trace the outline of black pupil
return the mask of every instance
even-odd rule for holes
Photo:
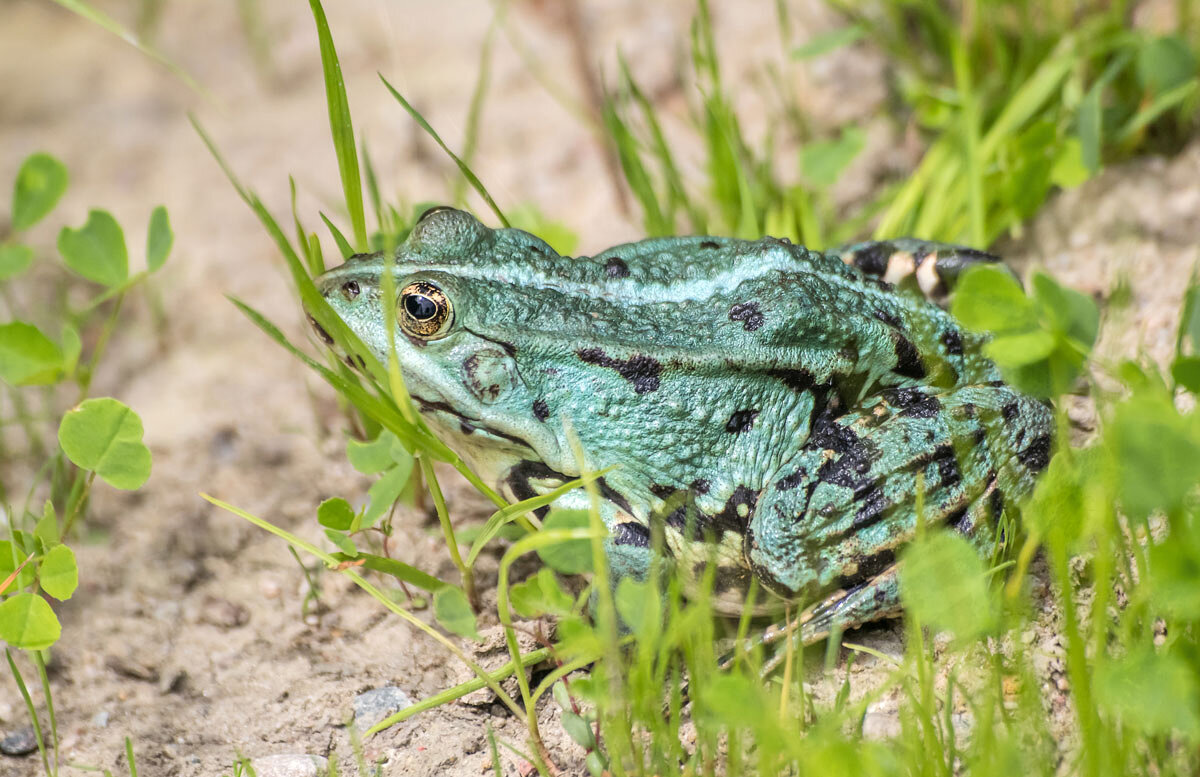
[[[414,319],[420,321],[425,321],[434,317],[437,312],[437,304],[429,298],[425,296],[417,294],[413,294],[406,297],[404,303],[406,312]]]

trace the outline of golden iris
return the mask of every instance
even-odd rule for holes
[[[416,281],[406,286],[401,292],[399,300],[399,322],[403,330],[408,334],[425,339],[433,339],[446,333],[452,322],[452,306],[448,298],[440,288],[426,281]]]

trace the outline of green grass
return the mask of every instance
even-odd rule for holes
[[[700,182],[684,181],[675,152],[662,133],[663,120],[625,66],[604,107],[605,123],[648,234],[711,233],[753,238],[768,233],[820,248],[857,238],[869,229],[881,239],[903,235],[986,246],[1002,235],[1017,232],[1056,188],[1077,186],[1108,164],[1141,153],[1173,152],[1195,133],[1200,94],[1196,65],[1198,35],[1188,1],[1180,2],[1181,28],[1165,36],[1129,28],[1126,3],[988,2],[969,4],[973,12],[964,18],[931,0],[897,0],[875,4],[830,2],[844,15],[846,26],[802,46],[786,40],[791,27],[781,7],[779,25],[796,66],[843,46],[873,44],[887,54],[893,92],[887,107],[898,127],[916,129],[926,148],[918,167],[902,179],[884,182],[875,196],[844,213],[833,210],[828,190],[863,147],[861,129],[849,126],[817,138],[784,84],[776,131],[755,148],[745,140],[730,107],[729,88],[722,80],[706,3],[701,0],[693,31],[690,121],[704,148],[706,177]],[[773,171],[795,169],[794,178]]]
[[[994,333],[990,353],[1013,383],[1052,400],[1084,384],[1098,408],[1102,428],[1084,448],[1060,446],[1032,499],[1004,516],[1014,553],[986,563],[955,535],[930,531],[904,553],[905,651],[896,659],[838,639],[805,649],[786,638],[763,645],[760,622],[715,618],[706,588],[686,599],[667,569],[611,589],[601,557],[602,528],[595,512],[551,511],[542,523],[531,513],[555,495],[507,506],[431,434],[411,405],[395,358],[380,364],[325,306],[310,279],[326,265],[319,238],[293,209],[294,242],[258,198],[225,168],[240,195],[259,217],[286,259],[299,299],[345,352],[364,359],[363,373],[306,355],[252,308],[236,303],[255,324],[311,367],[339,393],[362,440],[348,442],[348,456],[361,472],[380,476],[363,510],[331,499],[315,515],[338,552],[328,552],[230,505],[212,500],[342,573],[474,670],[477,679],[424,700],[378,725],[376,731],[485,686],[527,727],[526,742],[489,742],[494,763],[501,748],[525,754],[546,775],[578,755],[548,752],[534,710],[554,702],[593,775],[832,774],[860,775],[1193,774],[1200,766],[1200,596],[1195,591],[1200,565],[1194,462],[1200,461],[1200,421],[1175,407],[1179,395],[1200,393],[1200,291],[1190,286],[1169,373],[1140,362],[1103,363],[1090,352],[1106,317],[1092,300],[1037,274],[1028,295],[1005,274],[980,270],[964,278],[952,310],[971,328]],[[1111,162],[1176,149],[1196,131],[1195,16],[1183,12],[1179,33],[1160,37],[1127,28],[1124,4],[976,3],[964,19],[933,2],[887,2],[877,14],[837,2],[847,26],[803,47],[790,42],[784,3],[779,4],[783,45],[794,51],[796,66],[844,45],[875,45],[889,56],[895,121],[915,127],[926,150],[916,169],[846,215],[834,212],[829,190],[865,143],[861,128],[849,126],[815,138],[793,105],[779,118],[801,142],[747,143],[724,81],[707,6],[701,1],[693,29],[691,117],[705,155],[701,181],[685,178],[657,109],[625,65],[603,111],[604,125],[649,234],[714,233],[753,237],[770,232],[819,247],[876,232],[987,244],[1020,228],[1056,189],[1078,185]],[[394,246],[410,227],[412,209],[384,202],[365,147],[357,149],[332,37],[317,0],[311,1],[321,43],[331,126],[352,237],[320,214],[339,253]],[[512,660],[487,674],[455,642],[389,593],[402,582],[430,593],[438,625],[466,640],[476,637],[474,564],[482,547],[503,538],[497,606]],[[403,497],[416,471],[428,488],[461,583],[445,581],[386,557],[379,539],[390,532],[390,505]],[[1030,567],[1039,556],[1048,571],[1069,690],[1070,741],[1062,742],[1025,634],[1038,620]],[[483,526],[467,532],[450,521],[432,462],[449,462],[498,508]],[[385,89],[449,156],[501,225],[509,222],[469,165],[489,61],[485,50],[465,150],[460,157],[389,83]],[[816,704],[804,682],[866,657],[888,664],[887,676],[869,688],[856,688],[848,672],[833,703]],[[899,735],[884,742],[863,738],[868,706],[887,694],[899,699]],[[555,644],[523,654],[516,639],[523,619],[556,619]],[[533,552],[546,566],[527,580],[512,580],[512,564]],[[560,576],[590,573],[595,596],[568,593]],[[549,660],[556,668],[536,681],[516,669]],[[773,160],[794,153],[795,179],[780,178]],[[534,211],[513,222],[551,229]],[[516,673],[519,693],[509,695],[498,682]],[[1069,420],[1059,410],[1059,440],[1070,439]],[[370,202],[376,225],[368,232],[364,201]],[[1099,392],[1098,376],[1123,390]],[[574,484],[593,489],[594,472]]]

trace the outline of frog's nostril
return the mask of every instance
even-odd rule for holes
[[[328,345],[334,345],[334,340],[329,334],[316,320],[311,314],[306,314],[307,319],[317,334],[324,343]]]

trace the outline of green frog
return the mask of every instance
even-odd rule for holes
[[[899,612],[898,553],[916,534],[918,493],[923,499],[922,521],[960,532],[984,553],[992,550],[1003,505],[1029,493],[1051,454],[1053,416],[1049,406],[1007,385],[980,349],[986,338],[966,331],[936,303],[966,266],[996,259],[979,251],[914,240],[865,243],[821,253],[773,237],[752,241],[707,236],[650,239],[614,247],[592,257],[564,258],[538,237],[518,229],[490,229],[466,212],[441,206],[424,213],[395,254],[392,269],[397,300],[381,300],[384,255],[357,255],[316,279],[327,302],[383,363],[390,344],[381,305],[395,305],[397,358],[413,401],[431,428],[484,479],[513,500],[544,493],[587,471],[610,470],[597,482],[612,576],[645,577],[655,548],[662,547],[689,585],[711,571],[718,610],[741,613],[752,581],[758,582],[757,613],[800,607],[804,642]],[[582,488],[559,499],[558,506],[587,508],[591,502]],[[577,439],[586,460],[577,460],[572,441]]]

